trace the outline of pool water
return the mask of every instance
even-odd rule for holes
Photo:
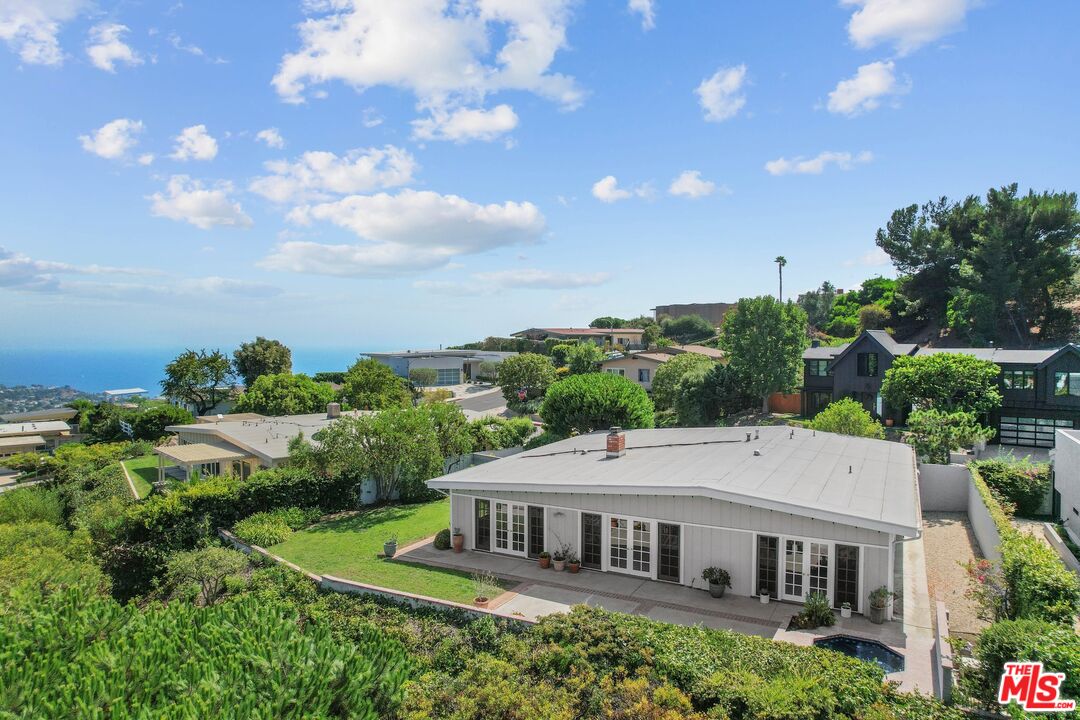
[[[869,662],[875,663],[887,673],[901,672],[904,668],[904,657],[882,644],[875,641],[864,640],[842,635],[835,635],[813,641],[815,646],[831,650]]]

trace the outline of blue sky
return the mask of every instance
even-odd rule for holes
[[[1011,182],[1038,189],[1076,189],[1078,97],[1077,4],[1071,1],[845,0],[838,2],[675,2],[671,0],[553,0],[228,2],[93,2],[89,0],[0,0],[0,79],[6,100],[0,118],[0,325],[6,345],[21,347],[233,345],[261,333],[298,347],[387,348],[449,344],[538,325],[582,325],[599,314],[637,315],[659,303],[724,301],[776,291],[775,255],[786,255],[785,289],[793,294],[829,280],[844,288],[891,269],[874,247],[873,235],[895,208],[943,195],[959,197]]]

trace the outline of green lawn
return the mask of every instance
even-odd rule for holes
[[[464,603],[471,603],[475,595],[472,579],[468,573],[407,563],[381,557],[384,541],[392,534],[396,534],[399,549],[413,542],[430,536],[447,527],[449,520],[449,500],[441,500],[423,504],[387,506],[365,511],[355,515],[317,524],[295,533],[285,542],[270,548],[272,552],[314,573],[329,575],[413,593]]]
[[[156,482],[158,474],[158,458],[157,454],[152,454],[122,461],[131,477],[139,498],[145,498],[152,490],[152,483]]]

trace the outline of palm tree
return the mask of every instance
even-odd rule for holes
[[[781,303],[783,300],[782,292],[783,288],[783,282],[782,275],[783,268],[787,263],[785,256],[777,256],[774,261],[778,265],[779,279],[779,299]]]

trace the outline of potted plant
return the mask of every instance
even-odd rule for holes
[[[557,548],[552,554],[552,560],[555,572],[562,572],[565,567],[566,558],[568,553],[568,548],[564,545]]]
[[[391,534],[384,542],[384,556],[388,558],[394,557],[397,547],[397,538],[396,534]]]
[[[458,526],[453,529],[452,540],[453,548],[455,553],[460,553],[463,551],[464,541],[464,536]]]
[[[889,591],[884,585],[870,592],[869,599],[869,620],[873,623],[878,624],[882,624],[887,620],[892,602],[895,596],[893,592]]]
[[[551,555],[548,551],[543,551],[539,554],[538,559],[539,567],[543,569],[549,568],[551,564]]]
[[[846,619],[851,617],[852,611],[852,607],[850,602],[845,602],[841,604],[841,617]]]
[[[893,427],[894,423],[894,419],[892,417],[889,417],[885,418],[885,426],[888,427]]]
[[[568,553],[566,562],[567,564],[567,570],[571,573],[578,573],[580,569],[580,560],[574,551]]]
[[[760,588],[759,591],[759,600],[761,604],[769,604],[771,598],[770,594],[770,590],[767,588]]]
[[[719,598],[723,597],[726,588],[731,587],[730,574],[726,570],[716,567],[708,567],[703,570],[701,575],[702,579],[708,582],[710,595],[715,598]]]
[[[475,594],[474,601],[475,606],[481,608],[487,608],[491,600],[501,592],[497,577],[489,571],[484,571],[473,575],[474,590]]]

